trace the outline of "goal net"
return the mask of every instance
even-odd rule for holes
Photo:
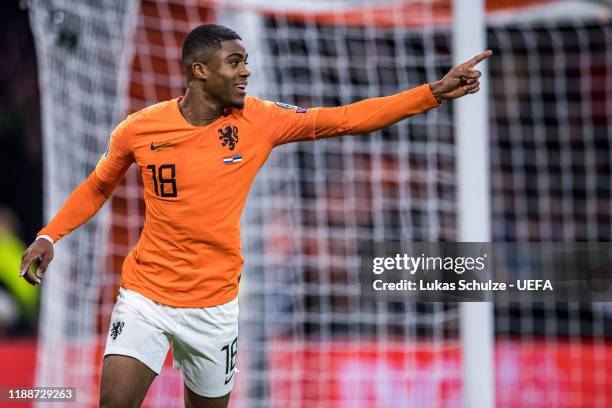
[[[240,289],[241,318],[238,365],[232,407],[376,407],[421,406],[458,407],[462,405],[462,352],[459,340],[459,307],[451,303],[366,302],[359,296],[359,245],[361,241],[452,241],[457,239],[456,160],[452,104],[446,102],[438,109],[368,135],[286,145],[275,150],[253,185],[241,224],[245,267]],[[59,209],[69,192],[89,174],[104,150],[111,130],[126,114],[185,92],[179,51],[186,33],[199,24],[213,21],[236,29],[245,41],[253,74],[248,88],[251,95],[305,107],[338,105],[389,94],[441,78],[452,65],[451,4],[442,0],[375,1],[214,2],[182,0],[99,3],[55,0],[31,2],[31,19],[37,45],[43,106],[45,161],[45,212],[47,220]],[[495,241],[610,241],[612,229],[610,221],[610,94],[610,21],[601,15],[602,7],[584,4],[558,8],[528,5],[511,9],[502,8],[509,2],[491,2],[487,39],[496,56],[489,62],[492,235]],[[123,258],[136,243],[144,220],[141,177],[135,165],[99,215],[56,245],[56,259],[50,267],[43,290],[37,377],[38,385],[76,386],[79,405],[96,405],[102,354]],[[605,304],[516,303],[495,305],[495,369],[497,406],[598,407],[612,404],[612,308]],[[181,375],[167,363],[149,391],[145,406],[183,407]]]
[[[492,235],[494,241],[525,242],[610,242],[612,235],[610,198],[612,183],[610,101],[612,58],[612,25],[607,17],[608,9],[587,3],[564,2],[547,7],[533,7],[518,13],[511,22],[503,14],[491,19],[488,32],[489,47],[495,49],[496,57],[490,61],[490,105]],[[557,303],[552,302],[495,304],[496,347],[496,395],[499,406],[603,407],[612,404],[612,354],[612,303]]]

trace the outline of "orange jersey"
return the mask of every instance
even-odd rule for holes
[[[339,135],[364,133],[384,127],[413,114],[422,112],[439,105],[427,84],[392,96],[369,99],[342,107],[304,109],[247,97],[243,109],[233,109],[207,126],[192,126],[182,115],[179,109],[180,98],[156,104],[131,115],[116,128],[111,137],[108,148],[91,175],[69,198],[58,214],[38,235],[45,234],[57,240],[90,218],[103,204],[134,161],[139,166],[143,181],[146,217],[142,234],[137,244],[125,259],[120,284],[160,303],[177,307],[208,307],[225,303],[236,297],[243,260],[240,249],[240,217],[253,179],[275,146],[286,143]]]

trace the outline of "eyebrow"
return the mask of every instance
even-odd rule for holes
[[[237,56],[241,58],[243,58],[243,54],[239,53],[233,53],[227,56],[227,58],[228,58],[232,57]],[[248,54],[245,54],[244,57],[245,60],[248,59]]]

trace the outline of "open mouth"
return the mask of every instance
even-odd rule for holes
[[[246,94],[246,89],[247,85],[245,84],[237,84],[239,85],[234,85],[234,88],[238,90],[238,92],[242,94]]]

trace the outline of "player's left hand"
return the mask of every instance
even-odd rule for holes
[[[478,92],[480,84],[479,79],[482,73],[474,68],[474,66],[492,55],[492,51],[488,50],[478,55],[468,61],[454,67],[440,80],[430,84],[432,92],[439,102],[445,99],[453,99]]]

